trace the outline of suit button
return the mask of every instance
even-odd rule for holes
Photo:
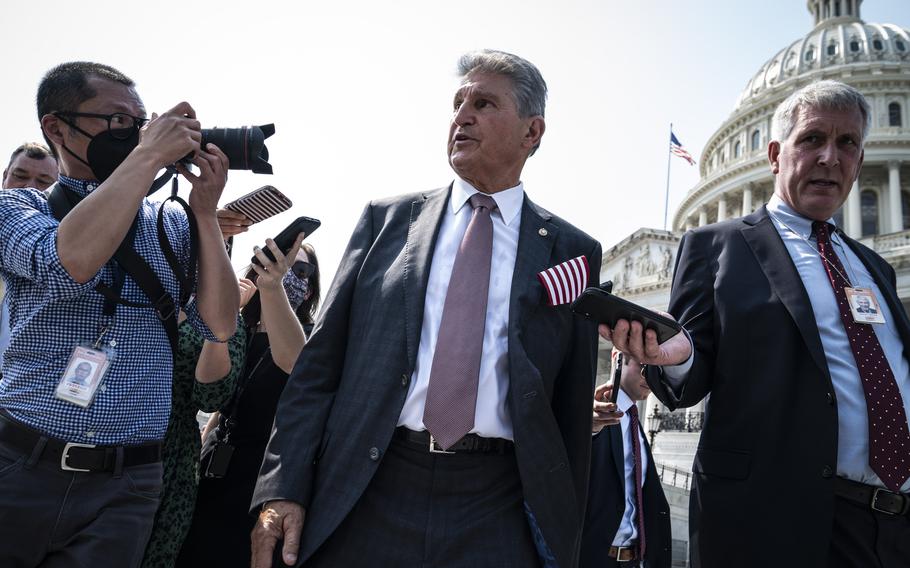
[[[831,478],[833,475],[833,471],[831,467],[829,466],[824,466],[822,470],[822,477],[825,478]]]
[[[410,377],[406,374],[402,374],[401,379],[401,383],[402,387],[407,387],[409,383]]]
[[[833,394],[829,392],[829,393],[826,394],[827,403],[833,406],[835,403],[835,399]]]
[[[369,456],[372,461],[377,461],[380,459],[381,455],[381,451],[376,447],[372,447],[369,451]]]

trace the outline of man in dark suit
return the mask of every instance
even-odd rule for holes
[[[485,51],[463,56],[458,67],[463,80],[455,95],[448,145],[449,161],[458,177],[448,188],[370,202],[355,230],[312,337],[301,354],[283,394],[252,505],[263,508],[253,535],[253,566],[269,566],[277,539],[284,538],[283,562],[311,566],[413,566],[530,567],[542,562],[567,568],[577,565],[590,451],[590,405],[596,366],[597,333],[593,325],[573,315],[567,305],[547,306],[538,272],[585,254],[589,267],[600,267],[601,247],[595,240],[526,199],[520,177],[525,162],[538,146],[544,131],[545,83],[534,65],[503,52]]]
[[[589,494],[582,540],[580,568],[636,568],[643,565],[649,568],[669,568],[671,561],[671,534],[669,508],[639,416],[637,402],[646,400],[651,392],[644,376],[644,367],[631,357],[622,357],[621,363],[616,363],[620,351],[613,349],[614,368],[621,364],[620,391],[615,405],[609,401],[615,384],[605,383],[595,389],[592,452]]]
[[[910,344],[910,323],[895,290],[895,272],[881,257],[835,228],[832,219],[859,176],[870,113],[865,97],[849,85],[824,80],[795,91],[775,112],[768,152],[776,192],[767,205],[745,217],[687,232],[680,244],[669,309],[688,328],[695,354],[679,367],[668,367],[647,377],[656,395],[671,408],[691,406],[710,393],[706,420],[696,455],[690,506],[690,554],[695,567],[834,566],[910,566],[910,481],[910,430],[907,423],[910,399],[910,372],[905,351]],[[626,324],[612,331],[618,345],[638,352],[647,363],[679,363],[688,358],[685,349],[672,354],[677,342],[662,349]],[[865,323],[851,313],[847,296],[860,290],[878,298],[883,323]]]

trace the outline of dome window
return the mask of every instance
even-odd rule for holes
[[[871,190],[864,190],[861,194],[861,231],[863,237],[878,234],[878,197],[877,193]]]
[[[884,47],[882,40],[880,38],[876,37],[877,38],[874,38],[872,42],[872,46],[875,51],[882,51]]]
[[[901,106],[898,102],[893,102],[888,105],[889,126],[894,127],[902,127],[902,117]]]
[[[751,150],[755,151],[760,149],[761,141],[761,136],[760,131],[756,129],[752,134],[751,139]]]
[[[741,142],[737,141],[734,146],[734,157],[738,159],[741,155]],[[906,226],[910,227],[910,223]]]
[[[838,45],[837,43],[832,41],[827,47],[827,54],[829,57],[833,57],[837,55],[838,51]]]
[[[813,62],[815,59],[815,47],[811,45],[806,49],[806,50],[804,58],[806,62]]]
[[[854,38],[850,40],[849,47],[849,48],[852,53],[858,53],[860,50],[860,44],[858,40]]]
[[[906,45],[902,40],[899,39],[895,41],[895,46],[898,52],[902,52],[900,53],[906,52]]]

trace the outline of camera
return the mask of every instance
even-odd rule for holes
[[[250,170],[254,173],[273,174],[272,166],[268,163],[269,153],[264,141],[275,133],[274,123],[258,126],[247,126],[236,128],[220,128],[202,129],[202,135],[201,148],[210,143],[215,144],[229,158],[229,169],[240,170]],[[183,159],[182,162],[187,162],[193,158],[192,154]]]

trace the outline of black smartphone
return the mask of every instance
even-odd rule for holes
[[[639,321],[645,328],[654,330],[657,334],[658,343],[663,343],[681,331],[683,326],[671,319],[598,288],[591,287],[586,289],[572,304],[572,310],[578,314],[613,328],[618,320]]]
[[[220,441],[215,443],[209,460],[205,467],[204,476],[207,478],[222,478],[226,475],[234,449],[232,445]]]
[[[274,240],[279,249],[283,251],[286,250],[292,246],[299,233],[304,232],[308,238],[321,224],[320,220],[308,217],[298,217],[277,235]],[[269,247],[265,246],[261,249],[271,261],[275,262],[275,258]],[[254,254],[250,262],[261,266],[260,262]]]
[[[613,370],[613,383],[610,402],[616,405],[618,398],[618,393],[619,393],[624,361],[624,355],[621,351],[616,358],[615,367]]]

